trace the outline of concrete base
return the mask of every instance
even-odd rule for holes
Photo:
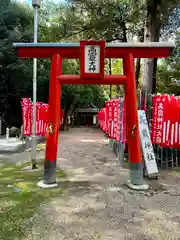
[[[149,183],[148,185],[145,181],[144,183],[140,185],[136,185],[132,184],[132,183],[130,180],[126,182],[126,186],[133,190],[136,190],[145,191],[149,189]]]
[[[49,184],[44,184],[44,181],[42,180],[40,181],[39,181],[37,185],[42,188],[47,188],[45,189],[52,188],[58,187],[58,184],[57,183]]]

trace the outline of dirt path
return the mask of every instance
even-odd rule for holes
[[[156,194],[152,191],[147,193],[138,192],[134,192],[124,187],[124,180],[128,178],[128,170],[121,169],[114,155],[111,150],[107,145],[107,140],[100,131],[83,128],[81,129],[73,129],[68,132],[61,133],[58,157],[58,164],[67,172],[69,181],[67,189],[62,196],[45,205],[40,207],[40,213],[33,217],[32,222],[33,227],[30,229],[30,233],[28,239],[61,240],[65,239],[74,240],[95,240],[97,239],[104,240],[113,239],[111,240],[132,239],[142,240],[151,239],[180,239],[180,198],[178,193],[174,194],[177,196],[171,196],[173,192],[163,191],[157,191]],[[168,187],[172,190],[172,185]]]

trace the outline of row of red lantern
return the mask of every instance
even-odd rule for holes
[[[153,144],[157,144],[163,147],[178,148],[180,148],[180,97],[171,96],[165,95],[161,95],[157,96],[153,96],[153,103],[152,124],[152,129],[151,134],[152,142]]]
[[[105,108],[101,109],[98,114],[98,120],[100,128],[107,134],[109,138],[114,139],[119,142],[124,143],[126,143],[126,123],[125,118],[126,120],[125,112],[125,108],[124,99],[116,99],[109,101],[105,102]]]
[[[36,105],[36,135],[39,136],[45,136],[47,132],[48,122],[48,104],[43,103],[41,102],[37,102]],[[22,112],[23,123],[24,131],[24,135],[27,136],[31,136],[32,134],[32,122],[33,110],[33,106],[32,102],[30,98],[23,98],[21,102]],[[64,111],[62,110],[60,116],[61,116],[60,123],[60,127],[63,122],[64,116]]]

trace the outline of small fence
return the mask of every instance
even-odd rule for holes
[[[151,100],[145,110],[147,114],[148,118],[149,126],[157,164],[159,168],[180,168],[180,97],[177,97],[165,95],[160,95],[158,96],[152,96]],[[109,139],[109,144],[112,148],[117,157],[123,167],[125,162],[124,153],[126,151],[128,151],[126,147],[127,142],[126,139],[125,111],[124,99],[116,99],[116,105],[114,99],[106,103],[106,107],[100,111],[102,113],[98,115],[98,120],[100,116],[100,127],[104,132]],[[115,107],[113,109],[113,104],[117,106]],[[118,139],[118,133],[120,137]]]

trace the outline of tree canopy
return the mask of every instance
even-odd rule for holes
[[[148,1],[110,0],[81,0],[67,1],[63,4],[57,4],[53,1],[49,0],[44,0],[41,8],[39,11],[39,28],[38,41],[44,42],[79,41],[82,39],[104,39],[108,42],[144,41],[148,17],[148,13],[153,12],[148,7],[153,3],[149,0]],[[33,42],[33,9],[29,5],[16,2],[9,0],[1,0],[0,15],[0,116],[3,120],[4,126],[10,126],[14,125],[19,127],[21,124],[21,110],[20,101],[22,97],[32,97],[32,59],[24,60],[18,58],[12,47],[13,42]],[[179,1],[168,1],[158,0],[153,8],[157,10],[154,17],[159,24],[159,37],[157,41],[171,39],[176,42],[177,46],[173,53],[172,57],[158,61],[157,68],[157,91],[175,94],[179,94],[178,81],[180,78],[180,63],[179,59],[180,47],[180,14]],[[89,102],[93,102],[97,107],[103,107],[104,101],[112,97],[117,97],[123,95],[123,88],[119,86],[113,86],[113,87],[97,85],[91,86],[85,86],[63,85],[62,103],[66,116],[70,115],[76,107],[81,107]],[[37,95],[38,101],[48,102],[49,80],[50,60],[46,59],[38,59],[38,88]],[[108,74],[115,74],[122,73],[122,63],[120,59],[105,60],[105,72]],[[79,74],[79,61],[63,59],[63,73],[75,74]],[[142,74],[141,59],[136,59],[136,76],[139,89],[143,84]],[[151,22],[149,28],[156,24]],[[151,14],[151,21],[153,15]]]

